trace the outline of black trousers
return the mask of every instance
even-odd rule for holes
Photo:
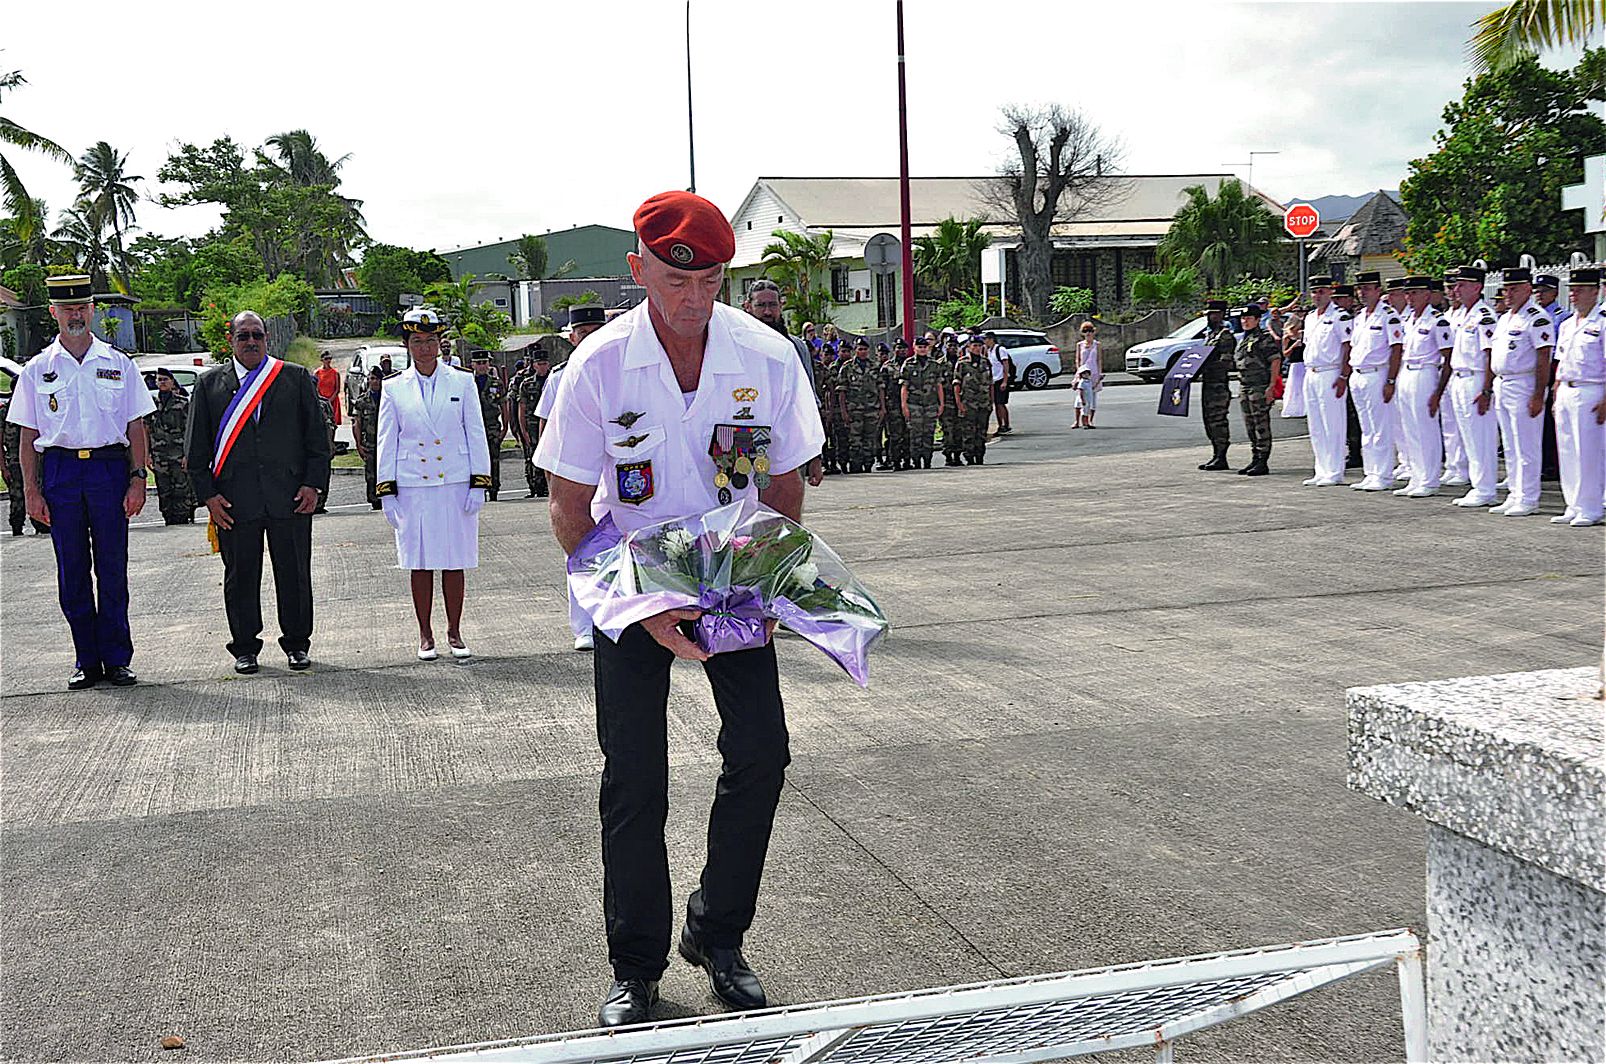
[[[658,980],[667,966],[671,932],[671,885],[664,835],[668,806],[667,705],[673,655],[636,624],[614,641],[595,632],[595,682],[599,740],[605,759],[600,791],[605,915],[610,961],[616,978]],[[723,763],[708,824],[708,852],[699,887],[688,903],[687,922],[702,944],[736,949],[753,919],[774,816],[790,755],[773,644],[761,648],[716,655],[704,664],[721,720],[718,744]]]
[[[218,529],[218,539],[224,566],[225,609],[232,637],[227,649],[235,656],[258,653],[262,646],[261,582],[264,538],[271,557],[281,638],[278,643],[286,652],[309,649],[313,623],[313,606],[310,565],[312,537],[312,515],[294,515],[283,518],[265,517],[249,521],[236,520],[232,529]]]

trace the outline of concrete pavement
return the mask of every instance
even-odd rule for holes
[[[1195,472],[1201,447],[1088,454],[1101,433],[1066,432],[1068,394],[1052,391],[1018,409],[1018,430],[979,468],[832,478],[809,498],[810,521],[875,590],[895,625],[862,692],[799,639],[780,644],[794,756],[748,954],[779,1003],[804,1001],[1365,931],[1423,921],[1421,823],[1344,790],[1344,688],[1352,685],[1590,663],[1599,657],[1603,562],[1601,534],[1337,489],[1305,489],[1302,445],[1281,442],[1268,479]],[[479,656],[469,665],[415,662],[408,592],[381,515],[347,504],[316,523],[314,670],[292,675],[270,644],[256,678],[229,673],[218,563],[197,527],[135,529],[130,570],[140,687],[64,692],[71,659],[44,540],[8,540],[0,550],[4,849],[0,1043],[6,1060],[152,1060],[170,1032],[199,1060],[304,1060],[587,1027],[607,978],[601,922],[590,657],[568,651],[557,552],[543,505],[512,497],[487,508],[464,632]],[[1189,1059],[1400,1059],[1402,1052],[1393,976],[1378,975],[1314,995],[1190,1041]],[[717,764],[713,705],[698,669],[679,666],[671,690],[671,859],[678,897],[694,885]],[[666,1015],[712,1010],[702,978],[677,961],[665,980]],[[343,477],[336,503],[352,503],[358,478]]]

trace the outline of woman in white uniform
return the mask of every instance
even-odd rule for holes
[[[491,483],[489,450],[474,377],[439,360],[442,320],[434,310],[417,307],[406,314],[402,324],[412,366],[384,382],[378,420],[376,491],[396,538],[398,566],[411,571],[411,590],[419,628],[419,660],[438,658],[431,621],[434,589],[433,571],[440,570],[448,623],[447,639],[454,658],[472,656],[459,631],[465,592],[464,570],[478,567],[478,516]]]

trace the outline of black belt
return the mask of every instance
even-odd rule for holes
[[[46,453],[56,453],[79,459],[125,457],[128,451],[127,445],[109,445],[101,447],[79,449],[53,446],[45,449]]]

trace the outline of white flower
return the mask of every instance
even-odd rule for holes
[[[790,579],[803,589],[812,589],[819,575],[818,565],[808,562],[803,562],[793,568],[790,573]]]
[[[675,528],[664,533],[662,541],[665,554],[669,559],[679,560],[690,553],[695,543],[694,537],[684,528]]]

